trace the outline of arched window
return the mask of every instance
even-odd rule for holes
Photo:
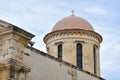
[[[82,46],[79,42],[76,46],[76,53],[77,57],[76,55],[77,59],[77,66],[82,69]]]
[[[93,47],[93,53],[94,65],[94,72],[96,75],[96,49],[97,48]]]
[[[62,60],[62,45],[60,45],[62,44],[58,45],[58,59]]]

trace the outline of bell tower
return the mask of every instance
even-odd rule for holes
[[[26,75],[29,71],[30,73],[30,67],[25,64],[24,64],[23,60],[23,56],[24,50],[28,43],[32,38],[33,36],[34,38],[34,35],[23,30],[13,25],[8,23],[1,20],[0,21],[0,80],[26,80]]]
[[[102,36],[96,32],[94,30],[91,24],[85,20],[80,17],[75,16],[72,10],[72,15],[71,15],[68,17],[66,17],[56,23],[52,31],[53,32],[48,33],[44,38],[44,42],[45,42],[48,54],[49,54],[56,57],[61,60],[65,61],[75,66],[76,66],[81,69],[89,72],[98,76],[100,76],[100,61],[99,54],[100,44],[102,41]]]

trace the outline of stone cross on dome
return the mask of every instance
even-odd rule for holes
[[[71,12],[73,16],[75,11],[73,9]]]

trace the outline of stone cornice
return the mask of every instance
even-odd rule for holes
[[[56,42],[55,45],[62,44],[65,42],[61,41],[60,42]]]
[[[1,20],[0,21],[0,29],[3,28],[7,27],[11,25],[13,25],[5,21]]]
[[[83,36],[84,35],[85,36],[92,37],[98,40],[100,44],[102,41],[102,36],[96,32],[87,30],[79,29],[75,29],[69,30],[71,29],[67,29],[65,30],[60,30],[49,33],[44,37],[44,41],[46,44],[47,40],[50,40],[48,39],[52,38],[59,36],[70,35],[79,35]]]
[[[18,26],[11,25],[8,27],[6,27],[2,29],[0,29],[0,36],[3,35],[13,33],[17,34],[24,37],[28,39],[30,39],[34,37],[34,35],[22,29],[17,27]]]
[[[10,58],[9,59],[1,60],[0,63],[0,70],[1,70],[12,67],[14,70],[18,71],[23,70],[25,72],[30,72],[30,67],[24,64],[24,63],[14,59]]]

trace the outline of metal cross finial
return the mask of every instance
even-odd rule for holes
[[[71,12],[73,16],[75,11],[73,9]]]

